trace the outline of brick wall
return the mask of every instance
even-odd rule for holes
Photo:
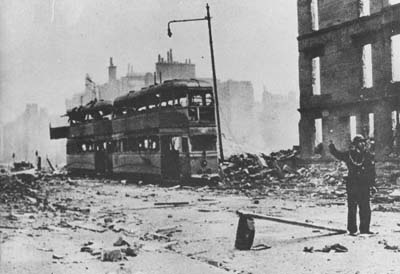
[[[400,85],[391,82],[391,57],[390,36],[400,33],[400,4],[389,7],[386,0],[375,0],[370,2],[372,15],[359,18],[358,1],[342,0],[318,0],[319,8],[320,27],[319,31],[311,31],[311,25],[306,22],[311,20],[310,0],[298,0],[299,26],[299,66],[300,110],[302,119],[299,125],[300,141],[304,158],[312,155],[313,134],[309,133],[314,131],[313,123],[314,119],[323,117],[323,141],[327,142],[331,138],[342,150],[348,146],[350,139],[350,133],[348,117],[352,115],[357,116],[357,132],[362,133],[360,123],[365,124],[368,113],[374,113],[374,119],[377,147],[377,155],[381,155],[390,146],[392,134],[390,112],[400,107]],[[362,88],[362,47],[366,44],[372,44],[373,87],[366,89]],[[311,59],[320,56],[321,95],[312,96],[312,74]]]

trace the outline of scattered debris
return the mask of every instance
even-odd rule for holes
[[[344,246],[338,243],[331,245],[326,245],[324,248],[315,250],[317,252],[323,252],[328,253],[332,251],[339,253],[349,252],[348,251],[348,249]]]
[[[120,261],[124,258],[123,257],[121,250],[117,249],[119,250],[105,251],[104,250],[101,254],[101,261],[108,261],[113,262]]]
[[[133,249],[129,247],[125,249],[121,249],[122,252],[125,253],[126,256],[134,257],[137,256],[138,252],[137,253],[137,249]]]
[[[253,251],[259,251],[269,249],[272,247],[265,244],[258,244],[254,246],[250,249]]]
[[[306,247],[308,246],[304,247],[303,251],[307,253],[313,253],[314,249],[314,247],[310,246],[312,247]]]
[[[52,257],[54,259],[63,259],[64,257],[59,255],[53,254]]]
[[[119,237],[117,241],[112,245],[114,246],[118,246],[116,247],[121,246],[127,245],[129,248],[130,244],[124,240],[123,239],[122,237]]]
[[[383,240],[378,242],[379,244],[383,244],[385,249],[392,250],[396,252],[400,252],[400,247],[396,245],[392,245],[388,244],[386,240]]]

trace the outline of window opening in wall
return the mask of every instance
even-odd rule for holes
[[[391,5],[398,4],[400,3],[400,0],[389,0],[389,4]]]
[[[365,16],[369,16],[370,14],[370,0],[359,0],[359,11],[360,17]]]
[[[392,72],[392,80],[393,82],[397,82],[400,81],[400,34],[396,35],[391,37],[391,54]]]
[[[352,141],[353,139],[356,135],[357,134],[356,131],[357,126],[356,121],[356,116],[350,116],[350,136]]]
[[[393,142],[392,142],[394,150],[398,153],[399,151],[400,153],[400,112],[398,111],[392,111],[392,127],[393,139],[392,137]]]
[[[363,83],[363,88],[371,88],[373,85],[372,65],[372,49],[371,44],[367,44],[363,46],[362,51],[362,65],[363,73],[362,71]]]
[[[320,57],[316,57],[312,59],[312,91],[313,95],[320,95],[321,93],[320,73]]]
[[[400,115],[399,111],[392,111],[392,129],[393,131],[398,127],[400,123],[400,119],[399,115]]]
[[[316,119],[315,120],[315,145],[316,147],[320,144],[322,143],[322,119],[320,118]]]
[[[319,30],[319,19],[318,4],[318,0],[311,0],[311,14],[312,26],[312,30],[316,31]]]
[[[374,138],[374,113],[369,113],[368,118],[369,116],[369,128],[368,137],[370,138]]]

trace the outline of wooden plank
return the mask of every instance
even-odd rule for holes
[[[154,203],[155,206],[166,205],[172,205],[176,206],[183,205],[189,205],[189,202],[158,202]]]
[[[337,233],[342,234],[348,233],[346,232],[348,231],[341,229],[334,228],[323,226],[306,223],[290,220],[283,219],[255,213],[243,211],[237,211],[237,214],[252,217],[258,219],[260,219],[272,221],[282,223],[294,225],[311,228],[337,232]]]

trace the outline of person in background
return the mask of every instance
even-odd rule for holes
[[[349,151],[338,151],[331,140],[329,142],[329,150],[331,154],[339,160],[345,162],[348,168],[348,177],[346,182],[347,198],[348,211],[347,224],[347,228],[350,235],[356,235],[357,231],[357,222],[356,215],[358,206],[360,221],[359,230],[361,234],[374,234],[370,230],[371,211],[370,204],[370,191],[376,193],[375,179],[376,175],[375,171],[374,156],[370,153],[366,147],[366,141],[362,135],[356,135],[353,139]]]
[[[41,157],[39,155],[38,151],[35,152],[36,160],[36,170],[40,171],[41,169]]]

